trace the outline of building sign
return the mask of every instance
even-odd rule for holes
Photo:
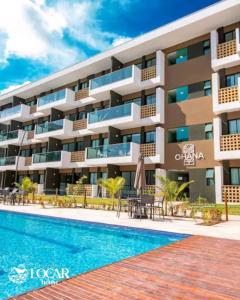
[[[195,166],[196,162],[196,160],[200,160],[205,159],[205,158],[202,152],[195,152],[195,145],[193,144],[186,144],[183,146],[182,153],[180,154],[176,154],[175,156],[175,160],[183,160],[184,164],[184,166]]]

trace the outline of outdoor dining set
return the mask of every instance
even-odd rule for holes
[[[7,187],[3,189],[0,189],[0,201],[4,204],[8,204],[15,205],[15,203],[20,204],[21,202],[24,206],[25,203],[25,200],[26,192],[23,191],[17,188],[14,188],[12,189],[8,187]]]

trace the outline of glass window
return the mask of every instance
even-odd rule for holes
[[[156,132],[154,131],[150,131],[152,132],[145,132],[144,135],[144,143],[155,143],[155,138]]]
[[[29,125],[24,125],[23,128],[24,131],[32,131],[34,128],[34,124],[27,124]]]
[[[87,118],[86,117],[86,113],[83,111],[82,111],[78,113],[78,118],[79,120]]]
[[[24,103],[29,106],[34,106],[36,104],[36,100],[34,100]]]
[[[124,190],[123,191],[123,195],[126,197],[136,194],[136,190],[134,189],[135,173],[134,171],[123,171],[121,175],[125,180]]]
[[[99,139],[93,139],[95,140],[91,140],[91,147],[98,147],[99,145]]]
[[[204,55],[208,55],[210,52],[210,40],[205,40],[207,41],[203,41],[203,51]]]
[[[211,95],[211,80],[206,80],[208,81],[204,81],[204,96],[208,96]]]
[[[75,85],[71,87],[71,90],[75,92],[77,92],[77,90],[78,86],[76,85]]]
[[[77,151],[83,151],[85,148],[84,141],[79,141],[76,143],[76,147]]]
[[[152,95],[147,95],[146,98],[146,105],[149,105],[157,103],[156,102],[156,94],[150,94]]]
[[[77,119],[77,115],[78,114],[75,113],[71,114],[65,117],[67,118],[67,119],[71,121],[75,121]]]
[[[228,133],[231,134],[236,134],[240,133],[240,119],[236,119],[232,120],[229,120],[228,123]]]
[[[135,143],[140,144],[141,140],[141,138],[140,133],[134,133],[136,134],[132,134],[124,135],[122,138],[123,143],[127,143],[131,142]]]
[[[187,61],[188,57],[188,50],[187,48],[183,48],[176,51],[176,64],[183,63],[181,62]]]
[[[180,127],[176,129],[176,134],[177,142],[179,142],[188,141],[189,137],[189,128],[187,127]]]
[[[141,106],[141,102],[142,102],[140,97],[138,97],[133,99],[127,100],[124,102],[125,104],[130,103],[134,103],[140,106]]]
[[[231,185],[240,185],[240,168],[231,168],[230,171],[230,181]]]
[[[212,123],[208,123],[206,124],[205,125],[205,139],[212,139],[213,137],[213,127]]]
[[[97,184],[97,174],[95,171],[94,173],[90,173],[90,184]]]
[[[188,86],[181,86],[183,87],[178,87],[176,90],[176,102],[180,102],[185,100],[188,99]]]
[[[229,87],[238,85],[238,78],[240,78],[240,73],[236,73],[234,74],[233,74],[226,76],[226,86]]]
[[[227,42],[235,39],[236,37],[235,30],[227,32],[224,34],[224,41]]]
[[[65,143],[67,144],[63,144],[63,150],[65,151],[74,152],[75,150],[75,143]]]
[[[84,81],[86,82],[82,82],[80,85],[80,89],[84,89],[88,88],[88,81]]]
[[[146,68],[148,68],[156,65],[156,58],[153,58],[146,61]]]
[[[136,63],[136,67],[139,67],[137,68],[142,69],[142,63],[138,63],[137,65]]]
[[[145,173],[146,181],[146,185],[155,185],[155,170],[146,170]]]
[[[22,149],[20,152],[20,156],[26,157],[30,157],[32,154],[31,149]]]
[[[214,169],[209,169],[211,168],[207,169],[206,170],[206,182],[207,186],[215,185],[214,184]]]

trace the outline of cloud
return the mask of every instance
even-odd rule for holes
[[[114,38],[113,44],[112,42],[113,47],[117,46],[129,41],[130,40],[132,39],[128,37],[119,37],[115,39]]]
[[[8,93],[11,91],[21,87],[30,83],[30,81],[26,81],[21,84],[15,84],[9,85],[6,89],[0,90],[0,95]]]
[[[0,65],[3,67],[13,57],[35,60],[39,63],[52,66],[52,70],[56,70],[81,60],[87,57],[86,48],[92,49],[96,51],[102,51],[107,49],[129,39],[128,37],[122,36],[113,32],[102,30],[101,23],[98,19],[98,13],[106,3],[102,0],[57,0],[53,1],[37,0],[10,0],[6,1],[0,1]],[[75,42],[79,42],[83,47],[77,47]],[[124,0],[119,2],[127,5],[128,1]],[[69,40],[73,41],[70,44]]]

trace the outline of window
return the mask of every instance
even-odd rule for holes
[[[109,139],[107,138],[103,138],[103,145],[107,146],[108,144],[109,146]]]
[[[240,119],[236,119],[232,120],[229,120],[228,123],[228,133],[231,134],[236,134],[240,133]]]
[[[230,184],[233,185],[240,185],[240,168],[231,168],[230,171]]]
[[[80,85],[80,89],[84,89],[88,88],[88,81],[84,81],[86,82],[82,82]]]
[[[145,173],[146,181],[146,185],[155,185],[155,170],[146,170]]]
[[[213,137],[213,127],[212,123],[207,123],[209,124],[205,124],[205,139],[212,139]]]
[[[71,121],[75,121],[77,118],[77,114],[75,113],[68,115],[66,118]]]
[[[183,48],[176,51],[176,64],[182,63],[183,62],[187,60],[188,58],[188,50],[187,48]]]
[[[215,184],[214,179],[214,169],[206,169],[206,182],[207,186],[211,186]]]
[[[156,94],[150,94],[152,95],[147,95],[146,98],[146,105],[149,105],[157,103],[156,102]]]
[[[180,49],[176,51],[169,54],[168,53],[167,59],[168,57],[168,65],[172,65],[181,63],[187,60],[188,58],[188,50],[187,48],[184,48]]]
[[[98,147],[99,145],[99,139],[93,139],[95,140],[91,140],[91,147]]]
[[[24,131],[32,131],[34,128],[34,124],[27,124],[29,125],[24,125],[23,128]]]
[[[187,127],[181,127],[174,129],[170,129],[168,132],[168,142],[171,143],[187,141],[189,140],[189,128]]]
[[[30,157],[32,155],[31,150],[32,149],[22,149],[20,153],[20,156],[26,157]]]
[[[207,41],[203,41],[203,53],[204,55],[208,55],[210,52],[210,40],[205,40]]]
[[[240,73],[236,73],[231,75],[226,76],[226,86],[229,87],[238,85],[238,80],[240,77]]]
[[[211,95],[211,80],[206,80],[208,81],[204,81],[204,88],[203,86],[204,92],[204,96],[208,96]]]
[[[187,99],[188,99],[188,86],[181,86],[183,87],[179,87],[176,89],[168,91],[168,103],[172,103],[181,102]]]
[[[136,67],[139,67],[137,68],[142,69],[142,63],[138,63],[137,65],[136,63]]]
[[[75,85],[71,87],[71,90],[75,92],[77,92],[77,90],[78,86],[76,85]]]
[[[235,39],[236,37],[235,30],[227,32],[224,34],[224,41],[227,42]]]
[[[122,138],[123,143],[127,143],[131,142],[135,143],[140,144],[141,140],[141,138],[140,133],[134,133],[136,134],[132,134],[124,135]]]
[[[153,58],[146,61],[146,68],[148,68],[156,65],[156,58]]]
[[[85,148],[84,141],[79,141],[76,143],[76,147],[77,151],[83,151]]]
[[[67,144],[63,144],[63,150],[65,151],[74,152],[75,150],[75,143],[65,143]]]
[[[144,143],[148,144],[149,143],[155,143],[155,139],[156,133],[155,131],[150,131],[152,132],[145,132],[144,135]]]
[[[94,173],[90,173],[90,184],[97,184],[97,174],[95,171]]]
[[[142,101],[140,97],[138,97],[133,99],[127,100],[124,102],[125,104],[130,103],[134,103],[140,106],[141,106],[141,103]]]
[[[78,120],[85,119],[86,117],[86,113],[83,111],[82,111],[78,113]]]
[[[136,193],[136,191],[134,189],[135,173],[134,171],[125,171],[121,173],[121,175],[125,180],[124,190],[123,192],[124,196],[125,196],[129,197],[127,196],[131,195],[131,191],[132,193]]]
[[[36,101],[34,100],[24,103],[29,106],[34,106],[36,103]]]

